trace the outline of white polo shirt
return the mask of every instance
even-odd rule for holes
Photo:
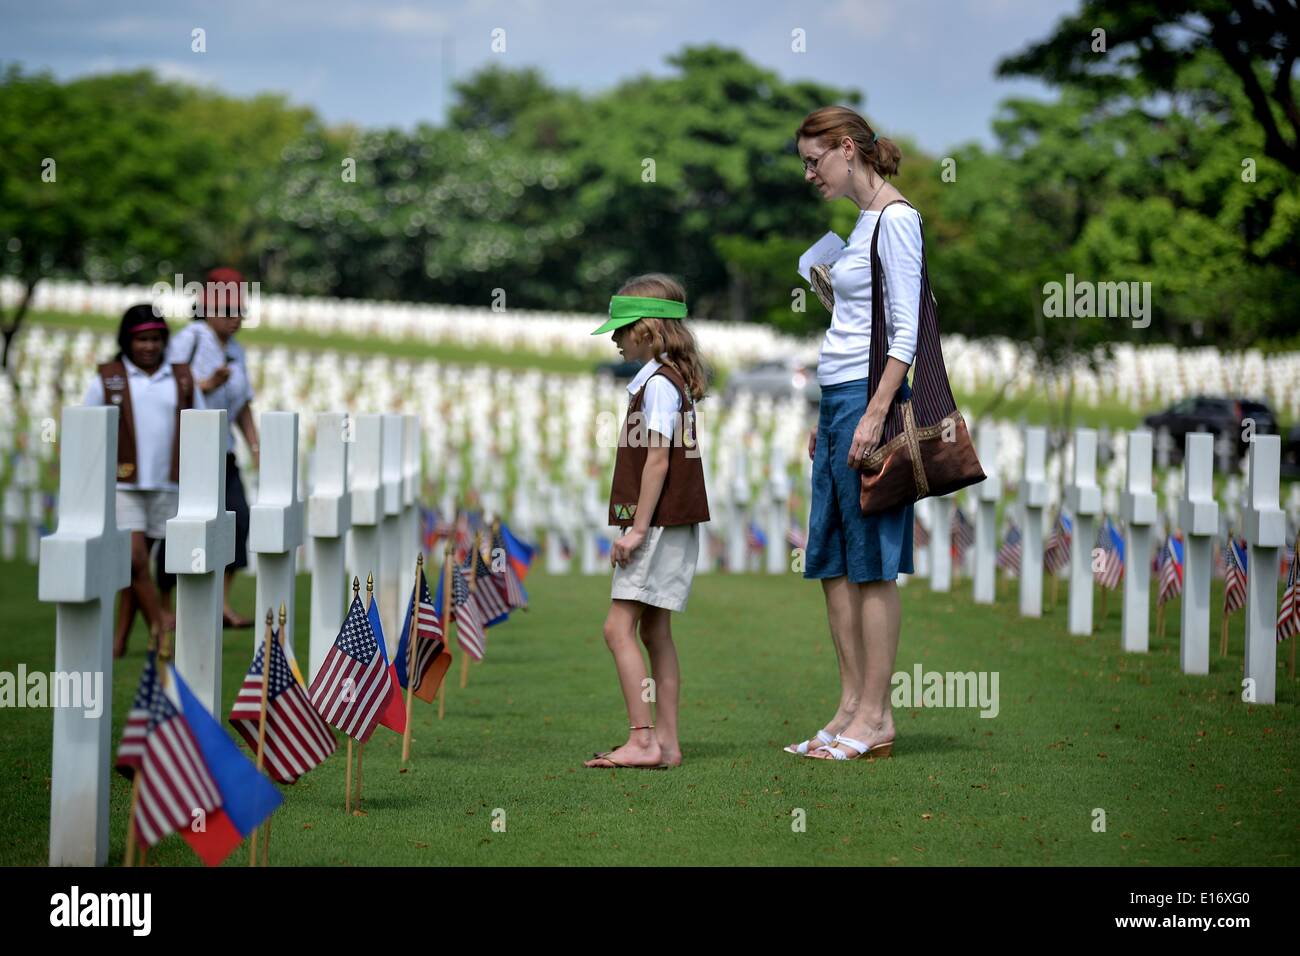
[[[652,377],[668,358],[664,352],[659,359],[652,359],[645,364],[627,386],[629,396],[634,396],[645,385],[646,391],[641,409],[645,427],[671,439],[674,435],[675,427],[679,422],[678,413],[681,403],[679,393],[673,384],[664,376]]]
[[[170,480],[173,438],[176,425],[177,391],[170,363],[165,360],[154,373],[148,374],[124,357],[123,363],[127,371],[127,386],[132,408],[136,442],[136,481],[132,483],[117,482],[117,490],[177,490],[177,483]],[[83,405],[106,405],[102,381],[97,373],[84,395]],[[193,407],[199,409],[207,407],[202,393],[195,383]]]
[[[823,341],[817,371],[818,383],[824,387],[869,377],[872,315],[871,239],[878,220],[881,224],[877,250],[884,270],[882,285],[887,332],[888,354],[911,366],[917,346],[922,264],[921,216],[910,206],[899,202],[883,212],[863,211],[844,249],[829,269],[835,300],[830,326]]]
[[[226,382],[205,395],[206,407],[227,410],[230,430],[226,437],[226,452],[230,451],[237,417],[253,396],[247,372],[246,357],[242,347],[233,337],[223,345],[206,321],[193,320],[169,339],[167,362],[189,363],[196,383],[196,391],[200,391],[198,383],[209,378],[221,365],[229,365],[230,375]]]

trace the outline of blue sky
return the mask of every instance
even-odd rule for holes
[[[797,3],[768,0],[438,0],[227,0],[219,4],[188,0],[0,0],[0,61],[53,71],[60,78],[139,67],[239,95],[274,90],[315,109],[327,122],[375,126],[441,122],[446,104],[445,77],[463,77],[491,61],[512,67],[537,66],[554,85],[593,92],[640,73],[665,74],[665,57],[687,45],[714,43],[740,49],[751,59],[788,79],[813,79],[864,91],[866,113],[886,136],[907,135],[932,154],[971,140],[991,144],[990,123],[999,101],[1010,96],[1050,96],[1052,91],[1034,81],[997,81],[992,74],[998,59],[1047,34],[1062,16],[1077,8],[1077,0],[818,0]],[[191,52],[191,30],[206,30],[207,53]],[[791,30],[805,30],[807,52],[791,52]],[[506,51],[495,54],[490,47],[494,28],[505,29]]]

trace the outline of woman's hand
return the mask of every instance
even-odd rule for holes
[[[647,533],[634,527],[614,541],[611,547],[611,563],[621,567],[626,566],[631,557],[644,541]]]
[[[814,425],[811,430],[808,445],[808,453],[810,460],[814,460],[817,436],[817,425]]]
[[[879,442],[883,428],[885,412],[870,404],[856,427],[848,458],[848,465],[853,468],[860,468],[862,460],[875,449]]]

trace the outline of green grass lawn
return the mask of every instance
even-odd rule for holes
[[[987,720],[971,710],[900,708],[894,759],[840,764],[797,758],[779,748],[814,731],[833,711],[839,687],[819,587],[796,576],[697,576],[689,610],[674,625],[683,665],[683,766],[665,772],[586,770],[581,760],[624,739],[627,724],[601,627],[609,593],[606,577],[548,577],[537,571],[527,579],[533,607],[490,632],[488,660],[472,667],[468,689],[450,688],[445,721],[417,701],[411,770],[399,773],[400,738],[381,727],[365,750],[365,816],[343,815],[343,750],[286,792],[273,824],[271,862],[282,865],[409,864],[677,864],[1294,865],[1300,861],[1298,693],[1280,668],[1277,706],[1250,706],[1240,701],[1242,615],[1234,616],[1231,656],[1217,658],[1217,610],[1213,614],[1211,675],[1187,678],[1178,672],[1177,604],[1171,605],[1170,632],[1144,656],[1119,652],[1119,600],[1091,639],[1066,635],[1064,602],[1039,622],[1018,618],[1013,587],[1004,585],[994,608],[973,606],[966,580],[949,596],[934,596],[919,578],[903,589],[904,625],[897,670],[998,671],[1001,713]],[[0,864],[41,865],[47,858],[51,711],[20,709],[0,712],[0,815],[9,822]],[[0,670],[52,668],[54,609],[37,603],[34,569],[0,564],[6,618]],[[138,628],[129,655],[114,669],[113,736],[115,745],[142,663],[143,639]],[[227,709],[252,654],[250,632],[226,632],[223,700]],[[129,788],[113,774],[111,860],[122,858]],[[150,853],[151,865],[196,865],[196,856],[176,837]],[[252,579],[240,579],[240,604],[251,611]],[[299,617],[298,656],[306,661],[305,609]],[[1106,833],[1092,832],[1094,807],[1106,811]],[[806,812],[806,833],[791,828],[795,808]],[[300,578],[299,608],[307,608],[307,578]],[[492,830],[493,815],[504,813],[505,832]]]

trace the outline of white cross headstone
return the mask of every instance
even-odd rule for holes
[[[378,582],[380,575],[380,529],[384,514],[383,484],[381,474],[383,455],[384,433],[381,416],[377,414],[357,415],[353,432],[354,442],[349,454],[353,457],[350,491],[351,503],[351,524],[349,534],[350,576],[364,584],[372,573]],[[448,515],[446,520],[454,520],[455,515]]]
[[[419,502],[422,479],[420,418],[413,414],[404,414],[403,421],[402,519],[400,536],[401,542],[401,567],[407,569],[407,578],[399,578],[396,584],[399,594],[399,616],[396,622],[399,626],[405,614],[405,602],[413,582],[417,554],[421,552]]]
[[[22,491],[18,488],[12,477],[5,489],[3,499],[3,536],[0,540],[0,556],[5,560],[14,560],[17,556],[17,543],[20,531],[25,524],[26,514]]]
[[[219,713],[221,697],[224,569],[235,559],[235,515],[225,508],[227,410],[189,410],[181,412],[179,491],[177,515],[166,522],[166,570],[177,576],[176,605],[175,666],[200,700],[212,713]]]
[[[996,512],[1001,490],[1001,479],[998,464],[998,429],[992,421],[984,421],[978,429],[978,456],[986,476],[985,480],[971,489],[976,503],[973,590],[974,602],[982,604],[992,604],[995,598],[997,537]]]
[[[1276,627],[1278,611],[1278,584],[1279,552],[1286,542],[1286,518],[1279,505],[1280,496],[1279,477],[1281,446],[1281,436],[1255,434],[1249,445],[1249,481],[1246,500],[1242,510],[1244,536],[1248,544],[1244,679],[1253,683],[1255,703],[1272,705],[1276,702]]]
[[[587,477],[583,482],[583,491],[581,521],[578,536],[578,545],[580,553],[580,570],[583,575],[598,575],[603,573],[608,565],[608,558],[603,561],[600,552],[600,540],[607,525],[607,502],[600,497],[599,483],[595,477]]]
[[[1155,436],[1155,455],[1157,467],[1162,470],[1167,469],[1170,465],[1172,452],[1175,446],[1168,428],[1162,425]]]
[[[929,544],[930,562],[930,587],[933,592],[947,592],[951,590],[952,576],[951,525],[955,502],[953,495],[930,498],[931,523]]]
[[[376,580],[376,597],[379,601],[386,642],[390,658],[396,652],[401,620],[398,616],[399,582],[407,580],[408,570],[403,566],[402,555],[401,529],[404,428],[402,415],[385,413],[381,418],[383,441],[381,464],[381,483],[383,498],[383,515],[380,528],[380,568]]]
[[[728,510],[728,532],[727,541],[728,564],[727,569],[729,573],[745,573],[748,568],[748,546],[747,522],[749,515],[748,503],[750,498],[750,490],[747,478],[743,452],[738,452],[735,459],[736,467],[732,482],[730,506]]]
[[[1048,484],[1046,478],[1046,459],[1047,433],[1044,427],[1035,426],[1024,428],[1025,452],[1019,494],[1023,517],[1021,564],[1019,580],[1019,603],[1021,616],[1042,617],[1043,557],[1043,514],[1048,502]]]
[[[285,644],[292,650],[296,615],[295,589],[296,575],[296,552],[303,539],[303,509],[298,494],[298,416],[295,412],[267,411],[260,415],[261,449],[257,502],[250,509],[248,550],[257,555],[256,604],[255,620],[260,620],[266,608],[278,608],[283,601],[287,614],[284,635]],[[254,643],[261,640],[260,630],[255,627]]]
[[[1237,449],[1236,444],[1227,432],[1222,432],[1215,438],[1214,445],[1220,472],[1226,475],[1230,475],[1236,470],[1237,458]]]
[[[40,535],[39,530],[43,514],[43,507],[39,485],[39,467],[36,458],[29,454],[23,454],[15,464],[14,482],[22,502],[25,536],[25,559],[30,564],[36,564],[38,559]]]
[[[570,569],[570,560],[565,557],[563,544],[564,530],[564,497],[562,488],[557,485],[550,485],[546,498],[548,506],[547,523],[545,542],[546,569],[548,574],[557,575],[567,574]]]
[[[711,521],[699,525],[698,547],[696,571],[697,574],[711,573],[714,569]],[[701,463],[704,475],[705,488],[709,488],[711,481],[711,473],[710,460],[707,455],[701,455]]]
[[[83,687],[87,679],[101,680],[100,713],[92,717],[85,707],[55,707],[53,720],[49,862],[51,866],[105,865],[108,853],[109,787],[112,710],[112,627],[114,594],[131,582],[129,533],[116,528],[115,501],[118,408],[111,406],[65,408],[62,415],[60,477],[60,511],[57,531],[41,540],[38,580],[39,601],[56,603],[55,673],[79,676]]]
[[[1095,429],[1079,428],[1075,430],[1073,448],[1073,472],[1067,490],[1067,503],[1074,519],[1071,543],[1070,586],[1068,605],[1069,633],[1077,635],[1091,635],[1093,624],[1093,587],[1092,554],[1097,535],[1097,518],[1101,511],[1101,490],[1096,481],[1096,459],[1097,435]]]
[[[1122,646],[1125,651],[1144,652],[1148,650],[1151,560],[1154,525],[1158,516],[1157,502],[1152,483],[1153,435],[1147,430],[1133,430],[1128,435],[1126,462],[1126,482],[1121,501],[1121,515],[1125,523],[1125,558],[1122,618]]]
[[[341,626],[349,594],[346,564],[346,540],[351,521],[352,504],[347,485],[347,466],[348,450],[354,439],[354,425],[345,413],[319,413],[316,420],[315,481],[307,506],[307,532],[311,542],[312,570],[310,599],[309,670],[305,677],[309,683],[314,680]]]
[[[791,484],[786,468],[785,456],[774,449],[771,475],[768,488],[770,497],[766,538],[766,572],[770,574],[780,574],[788,571],[788,547],[786,541],[786,534],[789,522],[788,513]]]
[[[1207,433],[1187,433],[1185,442],[1184,465],[1184,497],[1180,505],[1179,520],[1184,536],[1184,573],[1180,618],[1180,664],[1183,673],[1204,675],[1209,673],[1209,613],[1213,541],[1219,530],[1219,509],[1213,494],[1213,436]]]
[[[914,508],[914,566],[915,576],[925,578],[930,577],[930,545],[918,545],[915,540],[915,529],[918,524],[922,530],[928,531],[932,524],[931,507],[933,499],[929,498],[923,498],[916,502]]]

